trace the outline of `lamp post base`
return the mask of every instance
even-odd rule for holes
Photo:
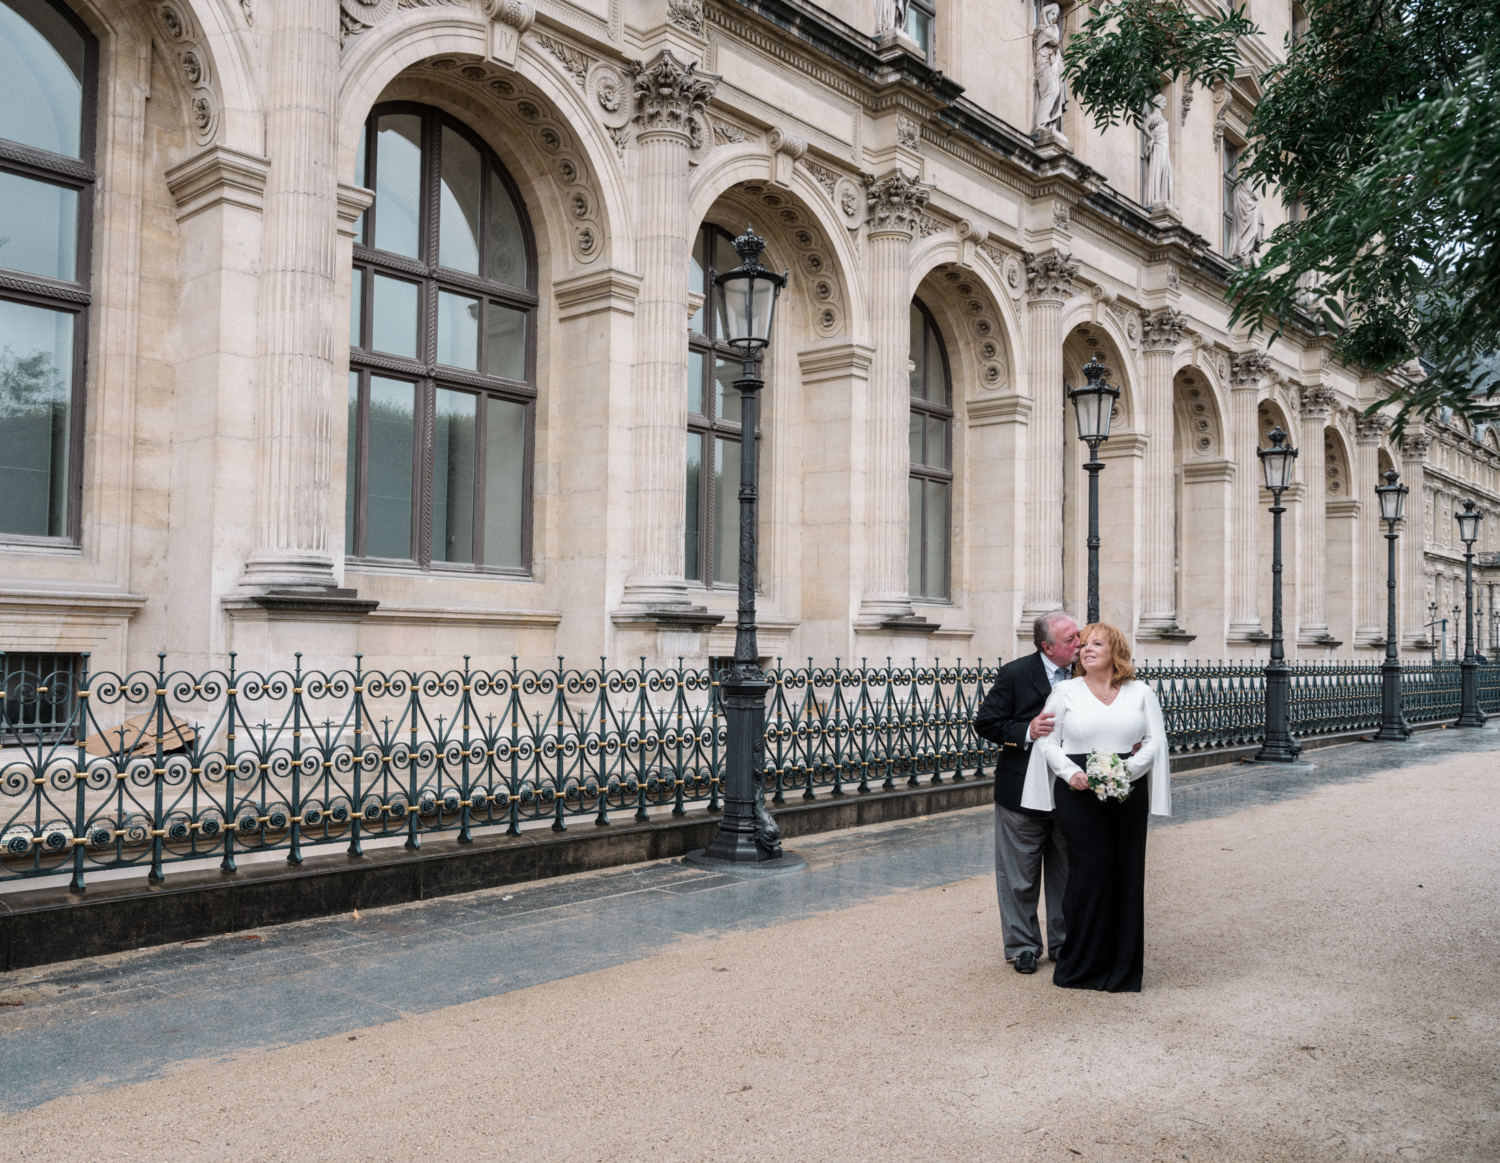
[[[1399,744],[1408,747],[1422,747],[1426,745],[1423,741],[1417,739],[1410,733],[1403,734],[1399,732],[1387,733],[1383,727],[1379,732],[1369,737],[1367,741],[1375,743]]]
[[[699,849],[688,853],[681,859],[684,864],[704,870],[743,876],[761,876],[800,871],[807,867],[806,860],[794,852],[784,851],[776,858],[754,862],[743,862],[719,859],[706,855],[706,849]]]

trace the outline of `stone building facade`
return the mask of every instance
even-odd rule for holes
[[[1371,488],[1393,466],[1415,490],[1400,548],[1402,646],[1425,653],[1432,611],[1463,599],[1451,511],[1466,496],[1500,509],[1497,434],[1437,424],[1393,447],[1385,420],[1360,415],[1389,385],[1336,362],[1325,339],[1293,326],[1269,348],[1227,328],[1226,258],[1288,212],[1273,199],[1237,206],[1232,170],[1258,90],[1253,69],[1218,92],[1170,89],[1149,139],[1131,127],[1095,133],[1074,103],[1040,127],[1038,57],[1078,16],[1022,0],[255,0],[0,0],[0,407],[0,647],[14,655],[91,652],[96,667],[153,664],[160,649],[183,667],[365,657],[368,665],[445,665],[456,659],[702,659],[731,653],[733,548],[722,535],[745,437],[707,281],[747,222],[768,239],[767,262],[791,274],[767,357],[760,437],[762,654],[790,659],[993,658],[1025,650],[1037,611],[1084,607],[1086,487],[1065,389],[1098,354],[1123,392],[1103,460],[1103,615],[1129,628],[1144,658],[1264,657],[1270,618],[1270,523],[1254,451],[1277,424],[1301,450],[1286,521],[1287,641],[1298,658],[1372,657],[1384,639],[1385,551]],[[1282,41],[1291,5],[1253,0],[1262,54]],[[1485,523],[1481,550],[1494,555],[1500,514]]]

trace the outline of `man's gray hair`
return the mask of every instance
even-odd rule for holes
[[[1073,620],[1065,610],[1058,608],[1042,614],[1035,618],[1033,625],[1033,635],[1034,645],[1039,648],[1045,645],[1054,643],[1053,626],[1060,620]]]

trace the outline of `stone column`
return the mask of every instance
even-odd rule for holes
[[[1261,486],[1263,475],[1257,454],[1259,444],[1257,405],[1261,382],[1270,365],[1267,357],[1258,351],[1234,356],[1231,366],[1231,417],[1236,476],[1234,485],[1230,640],[1251,640],[1263,633],[1259,610],[1260,562]]]
[[[1061,605],[1063,597],[1062,529],[1064,437],[1064,410],[1061,317],[1063,305],[1072,294],[1079,267],[1068,253],[1053,251],[1039,256],[1023,252],[1027,275],[1027,342],[1030,366],[1031,423],[1026,438],[1026,539],[1024,597],[1020,633],[1029,639],[1030,623],[1036,616]]]
[[[1398,608],[1399,632],[1403,646],[1425,648],[1436,632],[1425,627],[1429,618],[1425,579],[1425,543],[1429,532],[1425,525],[1425,462],[1432,439],[1426,432],[1408,430],[1401,441],[1401,482],[1409,487],[1399,546]]]
[[[1362,504],[1356,532],[1358,571],[1354,620],[1354,643],[1358,646],[1369,646],[1384,640],[1386,629],[1386,547],[1384,539],[1385,526],[1380,517],[1379,499],[1373,490],[1384,482],[1379,477],[1379,444],[1392,422],[1384,415],[1356,418],[1355,461],[1352,471],[1351,493]]]
[[[918,215],[929,199],[931,187],[920,184],[897,168],[870,184],[867,191],[869,256],[868,261],[872,332],[877,340],[870,375],[867,421],[864,588],[859,619],[884,623],[913,617],[907,568],[909,508],[910,326],[909,251]]]
[[[691,245],[697,223],[690,220],[689,155],[695,135],[704,132],[704,111],[720,78],[697,72],[695,63],[684,64],[668,49],[663,49],[651,63],[635,65],[635,140],[637,145],[638,261],[642,279],[636,315],[634,473],[635,483],[633,570],[625,585],[624,604],[638,608],[682,607],[688,604],[684,570],[688,304]]]
[[[327,511],[330,491],[333,351],[347,339],[333,323],[337,235],[336,114],[340,40],[339,6],[331,1],[274,0],[265,14],[271,20],[266,148],[270,163],[265,189],[259,300],[258,386],[256,434],[259,463],[257,487],[255,546],[246,562],[242,584],[260,587],[333,587],[336,583]]]
[[[1180,633],[1176,618],[1173,378],[1172,360],[1186,321],[1181,311],[1170,307],[1142,315],[1143,381],[1141,387],[1141,422],[1148,439],[1144,468],[1141,531],[1143,543],[1143,598],[1137,633],[1148,636]]]
[[[1297,626],[1296,642],[1300,645],[1317,646],[1331,643],[1326,611],[1326,521],[1325,428],[1336,399],[1333,389],[1323,384],[1301,388],[1301,427],[1298,462],[1306,493],[1300,516],[1302,526],[1299,538]]]

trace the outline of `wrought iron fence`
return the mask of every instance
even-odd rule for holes
[[[564,830],[572,820],[650,819],[654,813],[684,814],[691,803],[717,809],[726,736],[715,673],[705,668],[518,668],[429,671],[303,669],[300,654],[292,668],[263,674],[230,668],[196,675],[159,667],[126,675],[87,672],[87,659],[45,675],[11,669],[0,697],[0,719],[14,744],[0,751],[0,882],[63,872],[80,891],[90,871],[135,868],[160,881],[169,863],[215,857],[228,870],[247,852],[283,851],[296,863],[307,849],[341,845],[356,855],[371,839],[394,838],[415,849],[428,834],[446,833],[465,843],[481,828],[517,833],[529,822]],[[774,802],[987,777],[998,750],[972,733],[973,717],[994,679],[997,666],[977,662],[882,667],[808,666],[772,670],[766,734],[766,785]],[[1255,744],[1263,735],[1264,670],[1255,663],[1202,664],[1150,663],[1140,669],[1161,697],[1174,754]],[[1380,719],[1380,667],[1363,664],[1296,664],[1292,695],[1294,733],[1307,736],[1376,727]],[[1460,669],[1451,664],[1408,666],[1403,675],[1403,707],[1413,723],[1457,717]],[[1500,713],[1500,665],[1481,668],[1481,706]]]

